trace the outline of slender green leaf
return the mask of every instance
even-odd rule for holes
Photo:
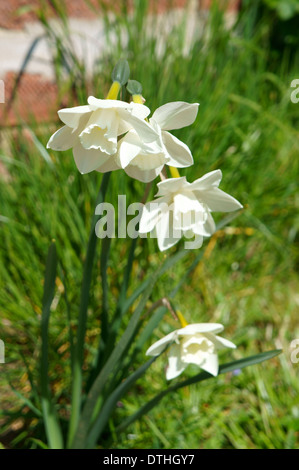
[[[216,232],[226,226],[232,221],[236,218],[242,213],[244,212],[244,209],[241,209],[228,214],[224,217],[216,224],[216,228],[215,232]]]
[[[32,129],[25,125],[24,126],[29,134],[30,134],[32,141],[34,144],[36,148],[42,157],[46,162],[49,166],[53,167],[54,165],[52,160],[48,152],[44,146],[39,140],[36,135],[33,131]]]
[[[148,286],[150,282],[150,278],[147,278],[139,285],[131,296],[122,303],[122,305],[121,312],[123,316],[129,309],[137,299],[143,292]]]
[[[48,331],[51,305],[54,297],[57,263],[56,246],[54,241],[50,246],[47,259],[44,286],[41,327],[42,344],[41,359],[41,393],[42,397],[41,401],[46,433],[50,448],[54,449],[63,448],[63,439],[59,423],[51,400],[49,384],[48,369]]]
[[[43,442],[39,439],[34,438],[30,438],[30,442],[31,441],[37,445],[39,447],[43,449],[49,449],[49,447]]]
[[[95,360],[95,364],[90,373],[87,383],[87,391],[88,391],[94,379],[99,372],[102,364],[104,360],[104,355],[108,348],[107,344],[109,339],[109,333],[110,335],[109,326],[108,314],[109,308],[109,301],[108,296],[109,288],[107,275],[107,271],[111,240],[111,239],[107,237],[102,240],[100,264],[101,279],[102,285],[102,300],[101,323],[101,331],[97,355]]]
[[[148,286],[150,282],[150,277],[149,277],[143,281],[137,288],[131,296],[127,299],[123,299],[123,303],[121,303],[122,307],[122,315],[124,315],[136,300]],[[185,256],[187,255],[188,251],[183,249],[184,250],[180,250],[172,256],[168,258],[167,259],[165,263],[162,267],[160,274],[160,276],[162,275]],[[201,255],[199,256],[202,256],[202,252]]]
[[[100,268],[102,283],[102,296],[103,294],[102,303],[101,326],[101,341],[106,343],[106,339],[108,335],[108,319],[109,301],[108,296],[109,288],[107,276],[107,271],[109,256],[111,242],[111,238],[106,237],[102,241],[101,255],[100,262]]]
[[[87,448],[93,448],[96,444],[99,437],[103,431],[108,421],[111,414],[115,408],[116,404],[121,398],[130,388],[144,373],[151,365],[155,361],[158,356],[152,358],[140,367],[123,382],[115,389],[104,404],[99,415],[98,416],[88,435],[87,444]]]
[[[66,307],[66,310],[68,322],[69,337],[70,345],[70,361],[71,365],[73,364],[74,356],[74,341],[72,328],[71,319],[71,311],[70,304],[68,298],[68,291],[65,273],[62,263],[60,263],[61,265],[60,273],[60,277],[62,281],[64,289],[63,293]]]
[[[134,255],[137,242],[137,238],[132,240],[130,248],[128,254],[128,258],[120,291],[117,305],[115,313],[113,319],[111,323],[111,330],[108,337],[105,352],[105,357],[99,358],[97,366],[97,371],[99,371],[103,363],[111,353],[114,346],[116,337],[119,330],[122,318],[126,311],[123,307],[126,297],[128,287],[133,264],[134,259]],[[139,292],[142,293],[143,289]]]
[[[42,413],[33,403],[30,399],[24,396],[24,395],[14,388],[12,384],[10,382],[10,387],[18,398],[22,400],[35,415],[39,418],[43,417],[42,416]]]
[[[128,426],[148,412],[152,409],[169,393],[177,390],[183,387],[194,384],[213,377],[212,375],[204,371],[182,382],[177,382],[158,394],[151,400],[139,409],[136,413],[129,417],[122,423],[118,427],[116,431],[121,432]],[[262,353],[242,359],[230,362],[224,365],[220,365],[218,375],[225,373],[234,371],[252,365],[256,364],[272,358],[276,356],[282,352],[282,350],[274,350]]]
[[[152,334],[154,330],[158,325],[167,311],[166,307],[162,306],[157,308],[156,313],[152,314],[144,329],[140,333],[137,337],[137,340],[134,349],[130,355],[130,356],[126,358],[126,362],[124,364],[124,357],[120,368],[119,375],[115,375],[115,383],[119,383],[126,377],[131,366],[131,364],[134,364],[137,356],[140,351],[141,351],[144,344]]]

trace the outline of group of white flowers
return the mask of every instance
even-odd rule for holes
[[[117,93],[108,94],[107,99],[100,99],[90,96],[87,105],[61,109],[58,114],[64,126],[55,132],[49,140],[47,147],[55,150],[62,151],[72,148],[75,162],[79,171],[83,174],[96,170],[103,173],[122,169],[131,177],[145,183],[152,182],[159,174],[162,181],[158,183],[158,191],[155,199],[144,206],[139,225],[139,233],[154,233],[158,240],[159,249],[163,251],[177,243],[183,235],[200,237],[202,243],[203,237],[210,237],[215,231],[215,224],[211,214],[212,211],[229,212],[243,207],[236,199],[219,189],[222,174],[220,170],[213,171],[190,183],[178,174],[177,168],[190,167],[194,162],[189,147],[168,131],[182,128],[192,124],[196,118],[199,104],[179,101],[168,103],[158,108],[148,120],[150,109],[143,104],[144,100],[141,95],[133,95],[133,101],[129,103],[116,99],[120,87],[116,86]],[[174,343],[169,349],[169,364],[166,375],[168,380],[180,375],[189,363],[195,364],[213,375],[218,374],[218,361],[217,350],[224,347],[235,348],[234,344],[216,335],[224,328],[219,324],[191,324],[182,323],[184,327],[171,333],[151,346],[146,355],[158,355],[170,343]],[[165,165],[170,167],[172,178],[166,178],[162,172]]]
[[[48,147],[54,150],[66,150],[72,148],[76,166],[82,174],[93,171],[106,172],[122,169],[131,177],[147,183],[155,179],[162,171],[165,164],[175,169],[193,165],[193,157],[188,146],[171,134],[168,130],[186,127],[194,122],[198,109],[198,103],[172,102],[158,108],[148,122],[145,120],[151,112],[144,104],[110,99],[97,99],[91,96],[88,100],[88,105],[59,110],[58,114],[65,126],[58,130],[49,140]],[[243,208],[241,204],[234,198],[218,188],[222,175],[220,169],[207,174],[191,183],[187,182],[185,177],[163,179],[158,185],[157,199],[146,204],[141,217],[139,228],[140,233],[156,232],[160,251],[165,250],[177,243],[183,235],[190,237],[193,233],[201,238],[211,236],[215,230],[215,225],[210,212],[215,211],[228,212]]]

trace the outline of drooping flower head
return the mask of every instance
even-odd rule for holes
[[[160,138],[154,142],[147,143],[136,130],[132,129],[120,140],[117,161],[121,168],[130,176],[143,182],[149,182],[156,178],[162,170],[165,165],[170,165],[178,168],[187,167],[193,164],[193,158],[190,150],[187,145],[168,132],[169,129],[179,129],[192,124],[196,117],[198,110],[198,103],[191,104],[184,102],[172,102],[164,105],[157,109],[149,120],[149,124]]]
[[[112,156],[116,154],[117,150],[117,141],[119,136],[133,129],[144,143],[148,143],[156,141],[159,137],[158,133],[144,120],[150,113],[149,108],[140,103],[127,103],[119,100],[107,99],[100,99],[90,96],[88,99],[88,105],[62,109],[58,113],[61,120],[65,125],[53,134],[48,142],[47,147],[55,150],[66,150],[72,147],[75,161],[77,167],[82,174],[90,172],[94,170],[104,171],[108,171],[119,168],[116,164],[115,160]]]
[[[229,212],[242,208],[242,206],[236,199],[219,189],[222,174],[220,170],[215,170],[194,181],[192,184],[188,182],[185,177],[167,179],[158,183],[158,191],[155,200],[148,203],[144,206],[139,227],[139,233],[146,233],[153,232],[157,235],[159,249],[163,251],[177,243],[183,235],[190,237],[190,233],[202,237],[207,237],[212,235],[215,230],[215,224],[211,214],[212,211]]]
[[[146,355],[151,356],[156,356],[160,354],[168,344],[173,343],[168,350],[168,366],[166,372],[166,379],[170,380],[180,375],[186,368],[190,364],[194,364],[214,376],[217,376],[219,367],[218,360],[218,350],[225,348],[237,348],[232,342],[217,335],[224,330],[223,325],[215,323],[201,323],[197,324],[190,324],[169,334],[155,343],[146,351]]]

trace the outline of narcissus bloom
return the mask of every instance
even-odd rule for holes
[[[185,177],[167,179],[157,184],[158,190],[156,195],[157,199],[148,203],[144,206],[139,225],[139,233],[145,233],[152,232],[158,239],[159,250],[163,251],[177,243],[184,234],[188,237],[195,235],[201,238],[211,236],[215,231],[215,224],[211,213],[212,211],[229,212],[243,207],[236,199],[224,192],[218,188],[222,177],[221,170],[216,170],[207,174],[191,183],[187,182]]]
[[[217,376],[219,367],[218,362],[218,356],[217,351],[224,348],[237,348],[233,343],[217,335],[224,330],[223,325],[215,323],[201,323],[197,324],[190,324],[169,334],[155,343],[147,350],[146,355],[151,356],[156,356],[160,354],[168,344],[173,343],[168,350],[168,366],[166,372],[166,379],[170,380],[180,375],[189,364],[194,364],[214,376]]]
[[[172,102],[162,106],[155,111],[149,123],[152,128],[159,136],[159,141],[149,143],[144,140],[141,134],[134,130],[129,131],[119,142],[119,149],[117,159],[118,164],[123,168],[128,175],[143,182],[150,182],[161,172],[165,164],[178,168],[187,167],[193,164],[193,158],[189,147],[167,131],[170,129],[178,129],[189,125],[193,123],[196,117],[199,105],[196,103],[191,104],[183,102]]]
[[[152,181],[158,176],[167,162],[167,158],[161,140],[149,143],[145,143],[140,137],[135,130],[131,130],[119,141],[119,149],[116,158],[116,163],[131,177],[145,183]]]
[[[184,143],[168,132],[168,130],[173,130],[182,128],[191,125],[195,120],[197,115],[199,104],[197,103],[188,103],[179,101],[177,102],[170,102],[158,108],[150,119],[150,123],[154,129],[159,130],[164,147],[168,160],[168,165],[180,168],[192,165],[193,163],[193,158],[189,149]]]
[[[75,161],[77,167],[82,174],[97,170],[109,171],[118,168],[114,158],[110,158],[117,152],[117,138],[131,129],[134,129],[144,143],[148,143],[159,139],[158,133],[144,119],[149,115],[150,111],[148,107],[138,103],[128,103],[118,100],[100,99],[90,96],[88,99],[88,105],[62,109],[58,113],[61,120],[65,125],[53,134],[46,147],[56,150],[66,150],[72,147]]]

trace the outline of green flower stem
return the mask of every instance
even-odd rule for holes
[[[41,358],[41,369],[40,373],[41,383],[41,398],[42,412],[48,444],[51,449],[63,449],[63,439],[58,417],[52,401],[50,389],[49,376],[48,342],[48,334],[51,306],[55,292],[55,284],[57,265],[57,258],[55,242],[52,242],[48,253],[44,285],[44,291],[42,311],[41,330],[42,341]]]
[[[132,240],[128,254],[128,258],[120,291],[116,309],[113,319],[111,323],[111,327],[110,331],[107,330],[105,350],[105,354],[101,354],[103,351],[99,349],[99,352],[95,371],[97,375],[105,362],[111,353],[115,344],[116,335],[119,330],[123,316],[127,311],[124,307],[126,299],[133,264],[135,257],[135,249],[138,241],[138,237]],[[146,185],[144,193],[141,200],[141,204],[145,204],[153,184],[153,182],[151,182]],[[104,284],[103,286],[103,294],[104,292]]]
[[[92,276],[92,271],[95,255],[97,239],[95,231],[95,226],[100,216],[94,215],[92,221],[85,262],[84,267],[81,295],[77,333],[77,339],[74,351],[73,374],[72,394],[71,413],[68,438],[68,447],[71,447],[72,443],[79,421],[81,405],[82,377],[82,368],[84,348],[84,342],[86,329],[87,313],[89,298],[89,294]],[[99,193],[97,199],[96,206],[104,201],[110,176],[110,173],[105,173],[103,176]]]

